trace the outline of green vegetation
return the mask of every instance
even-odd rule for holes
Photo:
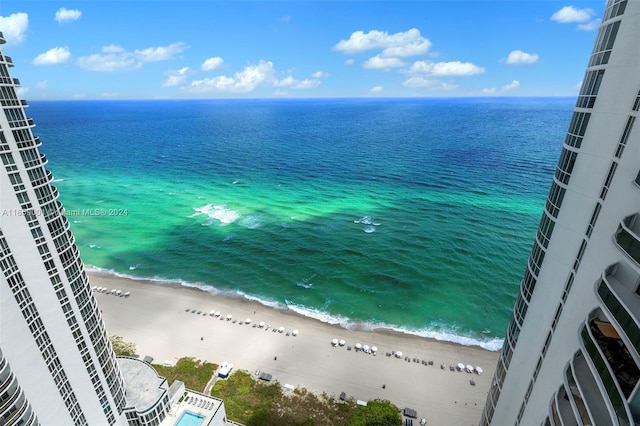
[[[114,352],[118,356],[132,356],[135,352],[135,344],[130,342],[124,342],[122,336],[110,336],[110,341],[113,347]]]
[[[224,400],[227,417],[248,426],[278,426],[284,424],[294,426],[401,426],[400,410],[388,401],[376,400],[370,401],[366,407],[358,406],[354,400],[340,401],[324,393],[319,396],[304,389],[296,389],[289,394],[284,394],[279,383],[265,383],[253,379],[249,373],[240,370],[235,372],[226,380],[218,380],[213,387],[212,395]]]
[[[177,361],[176,365],[171,367],[157,364],[152,364],[160,376],[165,377],[170,386],[176,380],[182,381],[187,389],[191,389],[195,391],[202,392],[217,368],[216,364],[205,362],[191,358],[182,358]]]

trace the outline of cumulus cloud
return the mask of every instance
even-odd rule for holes
[[[208,71],[213,70],[218,68],[221,67],[224,61],[221,57],[213,57],[206,59],[201,66],[201,70]]]
[[[363,63],[363,67],[369,69],[382,69],[389,70],[387,69],[402,67],[406,65],[403,61],[398,58],[390,57],[385,58],[378,55],[376,55]]]
[[[577,29],[583,31],[593,31],[598,29],[601,23],[601,19],[599,18],[591,21],[587,23],[581,24],[577,26]]]
[[[188,66],[175,71],[174,70],[165,72],[165,75],[168,75],[168,78],[162,83],[163,87],[167,87],[176,86],[183,84],[186,80],[189,70]]]
[[[26,36],[26,32],[28,27],[28,15],[25,13],[15,13],[5,17],[0,15],[0,28],[8,45],[13,44],[18,44],[22,42]]]
[[[71,53],[66,45],[65,47],[56,47],[51,49],[44,53],[38,55],[33,61],[33,65],[51,65],[63,63],[69,60]]]
[[[506,60],[506,63],[512,65],[521,65],[532,64],[538,62],[539,58],[538,54],[532,53],[534,54],[524,52],[520,50],[515,50],[510,52]]]
[[[517,80],[513,80],[512,82],[499,88],[486,88],[482,89],[483,94],[491,95],[500,93],[504,93],[520,87],[520,82]]]
[[[467,76],[485,73],[485,69],[469,62],[452,61],[450,62],[439,62],[417,61],[405,72],[412,74],[429,74],[435,76]]]
[[[105,72],[120,71],[129,71],[139,69],[146,63],[170,60],[174,59],[188,47],[185,43],[179,42],[166,46],[152,47],[144,49],[138,49],[131,52],[117,45],[109,45],[103,47],[101,53],[78,58],[78,64],[81,68],[92,71],[101,71]]]
[[[211,78],[207,78],[200,80],[195,80],[191,82],[189,89],[196,92],[213,92],[220,91],[227,92],[244,93],[252,91],[257,87],[262,84],[275,81],[275,72],[272,62],[261,60],[259,64],[246,66],[243,70],[235,73],[232,77],[226,76],[218,76]]]
[[[58,10],[55,14],[55,21],[59,23],[64,23],[74,21],[80,19],[82,12],[76,9],[70,10],[63,7]]]
[[[551,16],[551,20],[555,21],[559,23],[583,23],[588,21],[592,19],[595,15],[595,11],[589,8],[581,9],[577,9],[572,6],[566,6],[556,12]]]
[[[317,72],[310,78],[299,80],[290,75],[279,80],[272,62],[262,60],[256,65],[248,65],[242,70],[237,72],[232,76],[228,76],[222,75],[214,77],[191,81],[189,85],[185,86],[185,90],[196,93],[213,93],[217,92],[240,93],[247,93],[252,91],[260,86],[297,89],[309,89],[318,87],[321,83],[317,75],[323,72]],[[279,89],[275,91],[279,95],[287,95],[287,92]]]
[[[345,59],[345,64],[348,65],[353,65],[355,61],[353,61],[355,60],[351,58],[346,60]]]
[[[402,86],[413,88],[428,88],[434,90],[452,90],[457,88],[458,86],[455,84],[443,82],[439,80],[429,79],[422,76],[413,76],[402,82]]]
[[[329,76],[329,73],[327,72],[321,71],[317,71],[312,74],[312,77],[317,79],[324,78]]]
[[[579,24],[576,29],[584,31],[592,31],[597,29],[601,23],[601,19],[594,19],[596,12],[590,8],[578,9],[572,6],[566,6],[554,13],[550,19],[556,22],[564,24],[571,24],[575,23]]]
[[[382,50],[379,56],[388,57],[408,57],[426,54],[431,45],[430,41],[422,36],[417,28],[413,28],[405,32],[400,32],[393,34],[377,30],[372,30],[366,33],[362,31],[357,31],[353,32],[348,40],[340,40],[332,49],[348,54],[364,52],[369,50],[378,49]]]
[[[370,89],[370,91],[373,93],[378,93],[382,92],[383,88],[382,86],[375,86]]]

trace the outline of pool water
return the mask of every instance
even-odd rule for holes
[[[175,426],[200,426],[204,418],[205,417],[190,412],[186,410],[180,417]]]

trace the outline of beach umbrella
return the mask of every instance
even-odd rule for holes
[[[337,346],[339,342],[338,343],[338,339],[334,338],[331,342],[333,346]]]
[[[124,297],[129,297],[130,296],[130,292],[128,291],[124,293]]]
[[[475,370],[479,376],[480,375],[481,375],[483,371],[481,367],[477,366],[476,366]]]
[[[376,346],[372,346],[371,349],[372,352],[375,353],[377,352],[378,348]]]
[[[282,333],[285,330],[284,327],[282,327],[282,326],[278,328],[278,332]]]
[[[248,317],[245,321],[245,324],[249,324],[251,323],[251,319],[249,318]]]
[[[211,315],[209,316],[214,316],[215,314],[215,310],[211,310],[209,314]]]
[[[356,349],[358,350],[362,349],[362,344],[360,343],[356,343],[355,346]]]
[[[344,346],[346,343],[346,341],[344,340],[340,340],[339,343],[340,346]]]
[[[214,316],[218,317],[222,314],[218,311],[216,311],[214,314]]]
[[[295,329],[292,331],[292,335],[294,336],[297,336],[299,332],[297,329]]]
[[[260,328],[264,327],[265,326],[265,322],[263,321],[262,321],[258,324]]]
[[[117,291],[116,289],[116,295],[120,296],[122,293],[122,291],[118,289]]]
[[[370,348],[369,346],[365,344],[363,347],[363,350],[367,353],[369,353]]]
[[[227,320],[231,320],[233,316],[230,314],[228,314],[226,318]]]
[[[469,373],[473,372],[474,369],[472,365],[467,365],[466,367],[466,371]]]
[[[463,363],[459,363],[457,366],[460,371],[464,370],[465,369],[465,365]]]
[[[403,354],[401,351],[397,351],[395,355],[397,359],[398,358],[402,358]]]

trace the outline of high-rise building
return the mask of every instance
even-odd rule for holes
[[[640,106],[640,0],[609,0],[592,51],[526,269],[481,420],[481,425],[631,425],[640,423],[640,125],[638,118]]]
[[[176,380],[170,387],[147,361],[129,357],[116,357],[109,339],[91,288],[55,187],[51,185],[53,174],[44,168],[48,160],[38,149],[41,141],[31,133],[35,123],[25,115],[26,102],[20,99],[16,90],[20,83],[9,74],[9,67],[13,66],[12,59],[0,52],[0,231],[0,426],[35,426],[40,424],[58,426],[96,425],[167,426],[183,424],[181,419],[197,419],[202,426],[239,425],[227,419],[223,401],[185,388],[184,383]],[[0,45],[6,42],[0,32]]]
[[[10,424],[21,417],[29,424],[37,424],[36,416],[44,424],[63,425],[101,425],[126,424],[123,414],[125,407],[125,385],[71,232],[55,187],[51,185],[52,173],[46,170],[47,159],[38,149],[40,142],[32,133],[33,121],[25,116],[26,103],[20,100],[16,91],[19,81],[11,77],[8,70],[13,65],[11,58],[0,53],[0,157],[2,161],[0,174],[0,349],[0,424]],[[13,396],[4,395],[5,389]],[[0,45],[5,39],[0,35]]]

